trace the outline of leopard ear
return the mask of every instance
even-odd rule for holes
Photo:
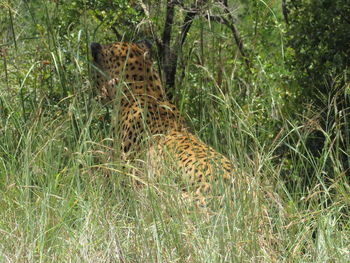
[[[147,52],[151,53],[152,45],[152,44],[149,40],[145,39],[144,40],[140,40],[136,42],[135,42],[139,47],[143,49]]]
[[[98,43],[97,43],[94,42],[90,44],[90,48],[92,56],[93,57],[95,61],[97,61],[98,55],[101,51],[102,50],[102,46]]]

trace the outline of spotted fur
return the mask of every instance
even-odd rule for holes
[[[185,187],[197,199],[204,202],[204,197],[209,195],[213,184],[220,182],[232,182],[232,166],[227,158],[199,140],[196,136],[189,132],[177,108],[167,99],[158,75],[154,69],[146,46],[134,43],[118,42],[110,45],[91,44],[91,50],[94,62],[98,70],[96,77],[96,86],[102,100],[108,103],[112,102],[118,105],[118,119],[117,124],[121,141],[121,150],[128,158],[132,158],[143,149],[148,147],[147,154],[152,160],[171,159],[180,172],[189,187]],[[159,170],[155,174],[162,174]],[[148,142],[145,148],[144,142]]]

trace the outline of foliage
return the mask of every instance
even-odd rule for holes
[[[335,125],[339,127],[339,131],[328,137],[317,129],[310,133],[306,141],[306,145],[310,153],[317,157],[321,155],[328,140],[336,141],[339,148],[338,158],[344,170],[348,170],[349,166],[349,144],[347,139],[338,139],[341,138],[348,138],[349,94],[346,89],[349,81],[350,73],[350,20],[347,15],[350,11],[350,5],[349,1],[343,0],[304,0],[302,1],[288,1],[287,9],[289,12],[286,17],[289,22],[287,33],[287,56],[289,64],[294,76],[300,87],[302,96],[300,101],[309,101],[316,102],[314,111],[319,113],[316,122],[323,129],[328,131],[332,130]],[[333,178],[335,173],[331,167],[325,168],[328,177]],[[331,110],[326,106],[331,103],[335,110]],[[326,158],[325,162],[331,161]],[[338,115],[339,110],[342,114]]]
[[[194,21],[179,55],[175,100],[193,130],[201,139],[228,156],[236,167],[234,189],[223,187],[222,194],[208,211],[198,209],[184,199],[174,171],[167,166],[161,178],[156,178],[145,167],[129,168],[115,150],[108,121],[104,118],[106,109],[93,98],[88,45],[91,41],[112,42],[116,37],[115,28],[126,39],[133,39],[142,16],[133,1],[88,1],[0,0],[0,77],[0,261],[9,262],[283,262],[349,262],[350,233],[349,228],[350,186],[342,156],[350,152],[350,133],[344,132],[349,122],[338,102],[344,95],[329,96],[324,105],[325,116],[334,120],[330,125],[320,125],[321,113],[310,106],[296,102],[301,86],[293,80],[300,76],[296,63],[291,73],[285,65],[286,59],[297,63],[296,48],[290,47],[285,54],[285,30],[279,1],[228,1],[236,10],[236,26],[244,42],[252,67],[248,70],[232,37],[232,33],[225,25],[200,17]],[[158,34],[162,29],[167,1],[145,1]],[[310,149],[308,141],[316,130],[326,138],[317,156]],[[289,29],[297,28],[295,14],[312,4],[304,1],[307,5],[291,8]],[[173,33],[177,35],[186,10],[178,8]],[[205,7],[209,15],[219,11],[216,1],[208,1]],[[331,56],[326,49],[332,47],[327,36],[321,43],[327,59]],[[310,48],[301,61],[306,64],[308,56],[317,63],[314,49]],[[328,76],[342,73],[341,65],[330,64],[333,70]],[[313,39],[303,36],[306,46]],[[342,86],[338,76],[332,80]],[[144,184],[134,183],[142,177]],[[346,71],[345,60],[339,59]],[[317,7],[326,2],[312,3]],[[186,6],[195,2],[185,1]],[[321,10],[327,14],[333,10]]]
[[[291,67],[295,75],[303,90],[303,94],[308,96],[308,98],[315,98],[319,93],[327,95],[335,85],[341,86],[348,81],[350,72],[349,68],[350,64],[350,20],[348,15],[350,11],[350,2],[346,0],[304,0],[302,1],[289,1],[288,8],[289,12],[288,43],[288,55],[291,62]]]

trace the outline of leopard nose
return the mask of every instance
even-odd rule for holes
[[[93,42],[93,43],[90,44],[91,53],[94,59],[97,60],[97,57],[101,50],[102,50],[102,46],[98,43]]]

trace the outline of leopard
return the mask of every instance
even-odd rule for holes
[[[223,183],[232,185],[234,180],[232,163],[228,158],[200,140],[195,134],[191,132],[182,115],[175,104],[171,102],[166,93],[151,56],[151,48],[148,42],[118,42],[104,45],[94,42],[90,44],[90,48],[95,72],[94,82],[100,100],[105,104],[113,104],[116,109],[116,120],[117,132],[120,138],[119,149],[125,159],[133,159],[141,155],[140,151],[145,151],[156,175],[161,176],[159,160],[171,159],[171,161],[178,170],[182,179],[187,185],[182,187],[187,197],[192,197],[197,205],[205,206],[215,184]]]

